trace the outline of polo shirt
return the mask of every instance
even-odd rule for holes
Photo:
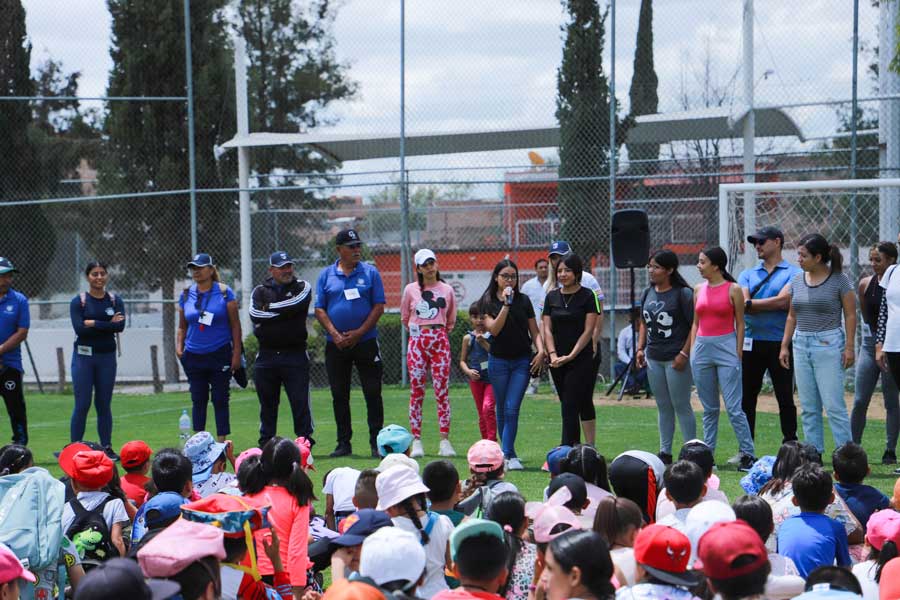
[[[339,260],[322,270],[317,281],[315,308],[325,310],[329,318],[337,330],[343,332],[358,328],[363,324],[375,306],[386,302],[383,284],[380,274],[375,266],[361,261],[357,265],[349,275],[345,275],[339,266]],[[373,327],[359,341],[366,341],[377,337],[377,328]],[[326,340],[333,341],[332,336],[326,332]]]
[[[20,328],[29,328],[31,323],[27,298],[21,293],[10,287],[8,293],[0,301],[0,343],[4,342]],[[10,367],[22,372],[24,372],[21,354],[21,344],[14,349],[0,355],[0,364],[5,367]]]
[[[778,311],[765,311],[752,314],[745,314],[745,337],[757,340],[782,342],[786,320],[788,313],[787,309]],[[783,260],[775,266],[775,272],[760,288],[751,299],[763,299],[776,297],[779,293],[795,274],[802,271],[798,267]],[[755,267],[742,271],[738,279],[739,286],[752,292],[757,285],[764,280],[768,273],[765,268],[762,261]]]
[[[179,300],[179,305],[183,311],[185,320],[188,326],[185,339],[185,350],[193,354],[206,354],[211,353],[232,342],[232,333],[226,304],[237,300],[230,287],[225,286],[224,294],[218,282],[214,282],[210,291],[198,293],[196,284],[191,285],[187,292],[182,294]],[[208,325],[201,325],[199,321],[203,312],[212,313],[212,322]]]

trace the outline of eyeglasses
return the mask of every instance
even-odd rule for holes
[[[499,276],[501,278],[508,281],[516,280],[517,278],[517,274],[512,274],[500,273]]]

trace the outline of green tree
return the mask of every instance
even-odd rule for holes
[[[641,0],[639,20],[633,66],[633,76],[629,93],[631,115],[635,117],[642,115],[655,114],[658,110],[658,78],[654,68],[652,18],[652,0]],[[659,154],[659,144],[627,144],[629,161],[657,161]],[[633,173],[648,174],[656,171],[657,164],[653,162],[636,162],[628,169]]]
[[[562,219],[561,233],[572,245],[575,252],[589,261],[599,251],[608,248],[609,232],[609,187],[608,180],[610,156],[609,123],[610,99],[608,83],[602,64],[605,14],[601,16],[596,0],[562,0],[570,18],[564,27],[565,35],[562,62],[557,74],[556,116],[560,126],[559,179],[576,178],[580,180],[559,182],[558,201]],[[617,146],[623,141],[631,122],[630,117],[617,123]]]

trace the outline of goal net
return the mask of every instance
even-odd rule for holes
[[[719,240],[729,257],[729,271],[735,274],[757,262],[755,250],[746,240],[747,236],[763,226],[775,226],[784,233],[784,258],[796,265],[798,241],[808,233],[820,233],[831,243],[840,246],[844,258],[845,272],[852,277],[870,272],[869,249],[879,241],[896,241],[900,230],[900,179],[871,179],[867,180],[825,180],[794,182],[773,182],[722,184],[719,188]]]

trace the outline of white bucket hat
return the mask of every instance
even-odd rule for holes
[[[418,474],[406,466],[402,465],[395,465],[380,473],[376,479],[376,489],[378,496],[377,510],[385,510],[400,503],[410,497],[429,492],[429,488],[424,484]]]

